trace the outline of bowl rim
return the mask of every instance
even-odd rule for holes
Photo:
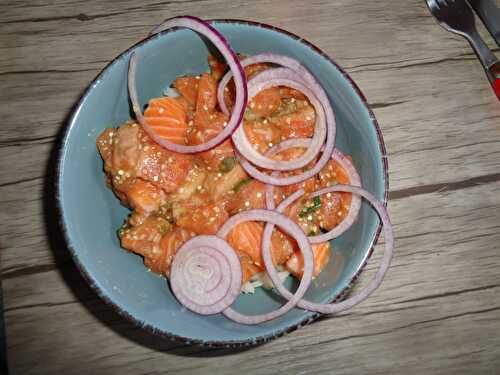
[[[152,326],[138,319],[123,309],[110,297],[102,291],[81,262],[73,245],[64,218],[61,186],[64,157],[70,130],[84,101],[91,91],[95,83],[98,82],[107,69],[123,56],[157,36],[158,35],[148,35],[131,46],[114,58],[103,68],[98,73],[86,88],[71,109],[70,115],[63,125],[64,129],[59,148],[57,159],[55,179],[56,206],[58,221],[69,252],[80,273],[90,286],[102,300],[120,315],[137,326],[161,338],[188,344],[213,347],[238,348],[259,345],[294,331],[301,327],[318,319],[323,314],[315,313],[311,317],[306,317],[300,321],[276,332],[243,340],[204,340],[181,336]],[[330,63],[340,72],[360,99],[370,118],[370,122],[375,130],[382,161],[384,186],[383,205],[387,206],[389,187],[388,162],[386,148],[379,124],[364,94],[355,82],[346,71],[316,45],[293,33],[281,28],[260,22],[234,18],[204,20],[212,24],[231,24],[253,26],[277,32],[304,44]],[[382,223],[379,223],[368,250],[358,268],[346,286],[335,296],[328,301],[331,303],[343,299],[355,283],[371,256],[379,238],[382,228]],[[160,35],[170,33],[178,28],[163,31]]]

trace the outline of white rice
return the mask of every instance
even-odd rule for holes
[[[268,289],[272,289],[273,287],[272,281],[271,281],[266,272],[260,272],[251,277],[251,279],[244,284],[241,289],[241,292],[245,294],[254,294],[257,287],[262,287]],[[278,273],[281,281],[283,282],[287,279],[291,272],[286,271],[281,268]]]

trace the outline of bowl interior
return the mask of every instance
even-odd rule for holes
[[[73,115],[62,147],[59,180],[59,200],[62,210],[64,228],[69,245],[77,260],[101,296],[129,315],[139,324],[164,333],[180,336],[194,341],[213,342],[249,342],[272,337],[312,317],[312,313],[295,309],[278,319],[256,326],[239,325],[220,315],[202,316],[187,311],[176,301],[164,279],[146,270],[140,257],[123,251],[120,247],[116,232],[128,213],[105,185],[102,163],[95,146],[95,139],[105,127],[116,127],[131,117],[127,91],[127,68],[131,49],[112,62],[92,84]],[[385,193],[385,171],[376,128],[365,105],[349,81],[337,67],[309,45],[286,33],[267,27],[236,21],[214,21],[213,25],[225,36],[236,51],[249,55],[268,51],[288,55],[300,61],[312,71],[328,93],[335,111],[337,122],[337,147],[352,157],[362,179],[363,186],[382,201]],[[134,47],[140,57],[137,76],[139,97],[143,105],[149,98],[161,96],[163,91],[177,76],[207,71],[207,46],[198,35],[188,30],[175,30],[149,39]],[[348,232],[333,242],[333,256],[328,266],[313,283],[305,296],[311,301],[328,302],[345,288],[362,266],[373,243],[379,222],[375,213],[364,202],[358,221]],[[237,310],[251,315],[276,309],[283,301],[272,292],[260,289],[253,295],[241,295],[233,306]],[[292,281],[288,280],[289,287],[293,288]]]

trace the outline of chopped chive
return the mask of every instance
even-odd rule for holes
[[[234,167],[236,163],[236,158],[234,157],[228,157],[230,158],[225,158],[221,163],[219,167],[219,171],[222,173],[226,173],[232,170]]]
[[[242,187],[248,184],[254,180],[252,178],[248,178],[240,181],[234,186],[233,191],[237,193]]]
[[[321,201],[319,196],[312,198],[312,203],[307,205],[306,206],[299,214],[299,217],[303,218],[316,211],[321,207]]]

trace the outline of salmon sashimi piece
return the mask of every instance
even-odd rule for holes
[[[298,90],[287,87],[282,86],[281,88],[280,86],[280,94],[283,99],[291,99],[306,100],[307,98],[304,94],[299,91]]]
[[[250,65],[244,67],[244,72],[247,79],[248,80],[250,79],[257,74],[271,67],[269,66],[271,65],[264,63],[258,63]],[[244,56],[243,58],[240,60],[244,60]]]
[[[245,114],[245,118],[247,118],[251,120],[256,118],[263,117],[267,117],[273,114],[280,107],[281,103],[281,98],[280,91],[278,87],[272,87],[261,91],[250,100],[248,104],[247,111]]]
[[[122,182],[127,178],[131,178],[135,177],[135,167],[139,156],[141,143],[140,139],[142,130],[137,123],[129,122],[116,129],[106,129],[97,140],[97,145],[102,157],[104,161],[104,168],[107,173],[110,173],[112,178],[116,178]]]
[[[263,271],[263,268],[259,267],[253,263],[252,259],[245,253],[237,251],[237,254],[239,257],[242,270],[242,282],[243,284],[250,280],[252,276],[253,276],[258,273]]]
[[[135,179],[133,183],[128,186],[126,193],[130,207],[142,215],[148,215],[160,209],[160,206],[166,202],[166,195],[161,188],[141,179]]]
[[[219,170],[223,162],[228,159],[235,158],[235,154],[232,142],[230,139],[228,139],[216,147],[208,151],[202,152],[197,155],[204,161],[204,162],[208,170],[213,171]]]
[[[316,244],[312,245],[312,248],[314,259],[313,277],[317,277],[328,263],[330,259],[331,251],[329,242],[323,242],[325,243]],[[298,278],[302,278],[304,265],[302,253],[300,251],[296,251],[286,263],[285,268],[293,275]]]
[[[180,228],[175,228],[163,236],[160,241],[159,246],[159,251],[154,252],[144,258],[144,265],[153,272],[165,275],[165,276],[169,277],[171,264],[174,257],[177,251],[185,242],[194,237],[194,233],[188,231]]]
[[[171,224],[163,218],[155,216],[146,217],[140,224],[129,228],[127,224],[119,230],[119,235],[122,247],[130,251],[146,257],[154,253],[159,251],[159,244],[162,237],[165,234],[170,230]]]
[[[208,63],[210,67],[211,72],[211,76],[212,76],[214,80],[219,81],[224,75],[228,69],[228,65],[224,63],[219,60],[212,55],[208,54]]]
[[[99,152],[104,162],[104,167],[105,171],[111,171],[112,163],[113,137],[117,130],[113,128],[106,128],[98,137],[96,141],[96,145]]]
[[[342,199],[340,193],[334,192],[325,194],[320,197],[321,202],[320,213],[321,217],[320,226],[327,230],[331,230],[341,222],[346,215],[342,209]]]
[[[186,178],[184,181],[170,197],[172,201],[186,201],[199,191],[199,187],[203,186],[208,174],[206,170],[194,164],[194,167],[190,169]]]
[[[215,112],[208,115],[205,122],[197,122],[188,136],[188,140],[189,144],[196,145],[205,143],[219,134],[228,123],[228,117],[224,114],[220,112]],[[197,154],[205,163],[210,170],[217,170],[223,160],[230,157],[234,157],[234,149],[231,140],[228,139],[210,150]]]
[[[292,113],[281,116],[277,119],[276,124],[281,130],[283,135],[286,139],[293,138],[309,138],[314,135],[315,123],[315,111],[313,107],[308,105],[303,108],[299,109]]]
[[[244,121],[243,125],[245,133],[249,141],[256,150],[263,154],[269,150],[272,146],[280,142],[282,133],[279,128],[275,125],[265,120],[261,122],[255,121]]]
[[[218,201],[223,197],[227,195],[231,194],[238,185],[249,178],[247,174],[244,170],[239,164],[235,164],[232,169],[224,173],[220,172],[212,174],[212,178],[207,181],[206,188],[208,194],[214,201]]]
[[[264,225],[261,223],[249,221],[237,225],[227,236],[227,240],[235,250],[246,254],[250,257],[255,265],[262,268],[264,264],[261,250]],[[271,239],[271,251],[273,262],[276,266],[282,264],[293,254],[294,250],[293,244],[289,238],[279,231],[274,230]]]
[[[302,188],[307,192],[311,192],[316,190],[316,180],[314,176],[302,182],[284,186],[281,187],[281,192],[286,196],[287,196]],[[299,157],[304,153],[305,149],[296,147],[284,150],[275,155],[274,159],[278,160],[289,161],[293,160]],[[303,169],[287,172],[283,172],[281,175],[285,177],[288,176],[300,175],[304,172]],[[316,159],[312,160],[305,168],[312,168],[317,161]]]
[[[239,188],[237,192],[230,198],[227,209],[230,214],[234,214],[245,210],[254,209],[259,209],[266,208],[265,198],[266,190],[266,186],[262,182],[255,180],[251,180],[249,183],[245,184]]]
[[[322,212],[324,223],[323,228],[330,230],[344,219],[348,212],[352,198],[352,193],[334,192],[322,196],[321,199],[326,204],[322,204]],[[321,188],[333,185],[337,183],[342,184],[349,184],[351,183],[346,171],[343,168],[336,160],[330,160],[320,172],[317,177],[319,181],[319,187]]]
[[[258,267],[263,267],[264,263],[262,258],[261,249],[263,230],[263,225],[257,222],[247,221],[236,226],[227,236],[227,240],[233,248],[237,251],[247,254]]]
[[[189,203],[177,208],[177,212],[174,213],[176,224],[180,227],[198,234],[215,234],[229,217],[227,211],[225,210],[223,202],[217,202],[193,207],[193,205]]]
[[[136,167],[136,175],[141,178],[148,181],[164,190],[168,193],[173,192],[184,182],[193,163],[191,155],[177,153],[167,150],[151,141],[143,143]]]
[[[164,139],[177,144],[185,144],[188,131],[187,116],[187,101],[181,98],[165,97],[166,98],[161,98],[150,100],[148,107],[145,111],[144,116],[147,123],[154,133]]]
[[[196,101],[198,93],[198,87],[199,77],[191,76],[187,76],[185,77],[181,77],[177,78],[174,82],[174,87],[181,96],[186,100],[190,107],[194,108],[196,105]]]
[[[235,97],[235,87],[233,79],[230,79],[224,91],[224,100],[227,107],[229,111],[231,111],[234,103]],[[244,70],[247,81],[252,77],[258,73],[263,71],[269,68],[268,64],[261,63],[257,63],[244,67]],[[240,57],[240,60],[244,60],[245,57]]]
[[[198,90],[196,102],[196,110],[194,118],[194,122],[195,126],[202,128],[211,122],[214,119],[210,117],[213,113],[217,104],[217,98],[216,94],[217,90],[217,83],[212,76],[207,73],[203,73],[199,81],[198,86]]]

